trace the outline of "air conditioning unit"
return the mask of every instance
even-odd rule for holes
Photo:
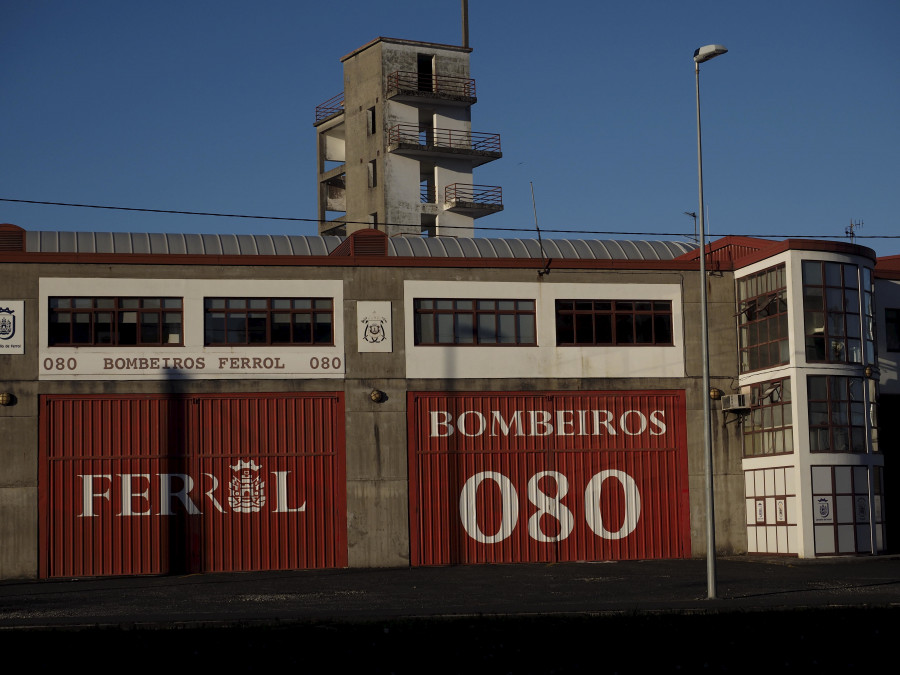
[[[745,413],[750,410],[750,396],[747,394],[733,394],[731,395],[726,395],[722,397],[722,409],[724,412]]]

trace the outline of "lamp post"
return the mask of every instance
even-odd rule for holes
[[[708,45],[698,48],[694,53],[697,109],[698,186],[699,196],[700,289],[703,377],[703,406],[706,492],[707,570],[707,579],[708,599],[715,599],[717,595],[714,508],[713,477],[713,461],[711,435],[710,390],[708,323],[705,228],[703,185],[699,74],[699,64],[726,53],[727,49],[721,45]]]

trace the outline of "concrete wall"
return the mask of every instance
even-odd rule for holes
[[[448,106],[434,101],[414,102],[384,101],[389,76],[395,71],[418,72],[417,58],[420,53],[434,55],[434,75],[469,77],[469,57],[467,52],[423,44],[400,44],[389,41],[379,41],[344,60],[346,171],[347,178],[346,203],[347,234],[369,227],[373,213],[377,215],[380,230],[389,223],[388,234],[420,234],[423,209],[420,199],[420,158],[386,152],[388,130],[398,124],[417,125],[426,117],[437,128],[470,129],[468,106]],[[428,157],[427,161],[452,170],[452,182],[472,183],[472,164],[463,160]],[[455,236],[471,235],[472,218],[458,214],[441,214],[441,224],[466,228],[461,230],[448,228],[446,233]],[[371,160],[377,164],[378,186],[369,187],[368,164]],[[369,133],[367,111],[374,107],[377,122],[375,133]],[[435,209],[426,207],[425,213]]]
[[[238,392],[339,391],[345,394],[346,461],[349,564],[354,567],[408,565],[409,555],[407,391],[659,390],[682,389],[686,391],[692,549],[700,557],[705,552],[705,506],[703,484],[702,392],[699,323],[685,320],[681,326],[683,350],[674,356],[684,376],[655,376],[645,371],[635,377],[572,374],[562,377],[553,364],[535,364],[533,372],[516,375],[496,369],[474,378],[410,377],[406,280],[456,281],[480,279],[488,289],[502,282],[533,290],[538,272],[520,269],[499,270],[369,267],[275,267],[33,264],[9,266],[7,299],[26,300],[26,354],[0,356],[2,389],[16,395],[16,405],[0,408],[0,458],[5,469],[0,474],[0,578],[35,577],[38,572],[38,395],[43,394],[219,393]],[[334,379],[301,376],[290,379],[120,380],[39,380],[39,279],[43,276],[56,278],[81,277],[97,279],[97,296],[110,293],[117,278],[266,280],[292,279],[337,280],[343,287],[343,307],[335,307],[336,321],[343,322],[345,376]],[[744,507],[738,431],[715,410],[713,428],[716,476],[717,545],[723,554],[745,551]],[[729,393],[736,378],[733,283],[730,275],[711,274],[708,279],[710,297],[712,380],[714,386]],[[641,285],[678,282],[684,316],[697,316],[698,279],[695,273],[660,272],[558,271],[541,284],[591,284],[592,292],[606,281],[619,288],[625,276],[638,289]],[[393,351],[378,353],[360,351],[357,340],[358,301],[390,301]],[[368,396],[374,388],[388,394],[385,400],[377,404]]]
[[[705,453],[703,435],[703,397],[709,395],[702,388],[702,364],[699,274],[685,273],[683,279],[684,317],[692,317],[684,322],[685,366],[685,386],[687,398],[692,542],[694,556],[704,558],[706,547]],[[716,551],[725,554],[746,552],[745,511],[741,463],[742,451],[739,432],[736,424],[729,424],[718,403],[711,402],[712,414],[711,434],[713,454]],[[710,385],[728,394],[737,392],[737,340],[733,274],[709,271],[707,278],[709,333]]]
[[[25,330],[25,354],[0,354],[0,393],[10,393],[14,397],[12,406],[0,406],[0,518],[0,578],[35,577],[37,568],[38,498],[38,435],[37,384],[38,354],[36,349],[38,328],[37,282],[28,265],[3,265],[6,279],[2,300],[24,300],[25,322],[17,324],[16,331]]]

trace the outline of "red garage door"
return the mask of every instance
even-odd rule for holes
[[[249,394],[196,396],[43,396],[41,407],[41,573],[43,577],[340,567],[347,566],[343,400],[340,394]]]
[[[684,394],[681,390],[648,392],[490,393],[409,393],[410,510],[412,559],[414,565],[492,562],[604,560],[689,557],[690,541]]]

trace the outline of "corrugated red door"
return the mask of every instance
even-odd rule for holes
[[[652,392],[622,392],[409,394],[410,509],[412,561],[414,565],[490,562],[632,559],[689,557],[690,540],[684,393],[678,390]]]
[[[41,573],[43,577],[337,567],[347,565],[343,414],[342,394],[251,394],[190,396],[42,396],[40,501],[42,542]]]

